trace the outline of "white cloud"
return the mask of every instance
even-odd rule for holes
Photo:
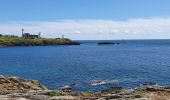
[[[1,23],[0,26],[0,33],[8,33],[10,34],[21,35],[21,29],[22,27],[26,30],[24,31],[36,34],[40,31],[44,37],[50,37],[52,38],[59,37],[63,34],[67,37],[73,39],[147,39],[152,38],[150,39],[157,38],[169,38],[170,36],[170,18],[152,18],[148,19],[132,19],[124,21],[104,20],[62,20],[51,22],[46,21],[38,22],[15,22]]]

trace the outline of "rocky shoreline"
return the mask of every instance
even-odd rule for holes
[[[71,40],[66,38],[58,38],[54,39],[48,38],[30,38],[14,37],[2,37],[4,36],[0,37],[0,47],[7,47],[22,46],[48,46],[53,45],[51,46],[62,45],[80,45],[80,43],[76,41]]]
[[[0,75],[0,100],[170,100],[170,86],[162,86],[155,84],[147,84],[131,89],[124,89],[120,87],[112,87],[108,89],[104,90],[103,90],[100,92],[79,92],[77,93],[73,92],[71,87],[68,87],[60,88],[56,90],[50,90],[48,89],[38,81],[36,80],[26,80],[16,76],[6,76]]]

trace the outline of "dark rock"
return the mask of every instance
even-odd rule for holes
[[[101,93],[119,93],[122,89],[122,87],[112,87],[108,89],[106,89],[101,91]]]
[[[70,43],[70,45],[80,45],[82,43],[78,42],[72,41],[74,42]]]
[[[63,86],[65,87],[60,87],[59,90],[62,90],[60,91],[71,93],[72,91],[72,87],[70,86]]]
[[[113,99],[123,98],[122,97],[122,96],[118,94],[109,94],[104,96],[102,96],[108,100]]]
[[[159,89],[152,87],[148,87],[147,86],[146,91],[157,91]]]
[[[154,82],[147,82],[142,84],[145,85],[143,86],[150,85],[148,86],[155,85],[157,84]]]
[[[142,98],[142,96],[137,94],[138,95],[133,96],[136,98]]]
[[[99,42],[98,45],[105,45],[116,44],[120,44],[120,43],[108,42]]]

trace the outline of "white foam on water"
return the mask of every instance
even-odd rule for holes
[[[89,84],[92,86],[95,86],[107,84],[113,84],[111,83],[115,84],[119,83],[119,80],[94,80],[88,83]]]

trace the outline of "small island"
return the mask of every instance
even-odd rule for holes
[[[99,42],[98,45],[109,45],[116,44],[120,44],[120,43],[108,42]]]
[[[22,29],[22,36],[20,37],[13,35],[4,35],[0,34],[0,47],[18,46],[42,46],[57,45],[80,45],[80,43],[69,39],[68,38],[64,38],[62,35],[62,38],[41,38],[41,33],[38,33],[38,35],[28,33],[24,33],[23,31],[25,30]]]

